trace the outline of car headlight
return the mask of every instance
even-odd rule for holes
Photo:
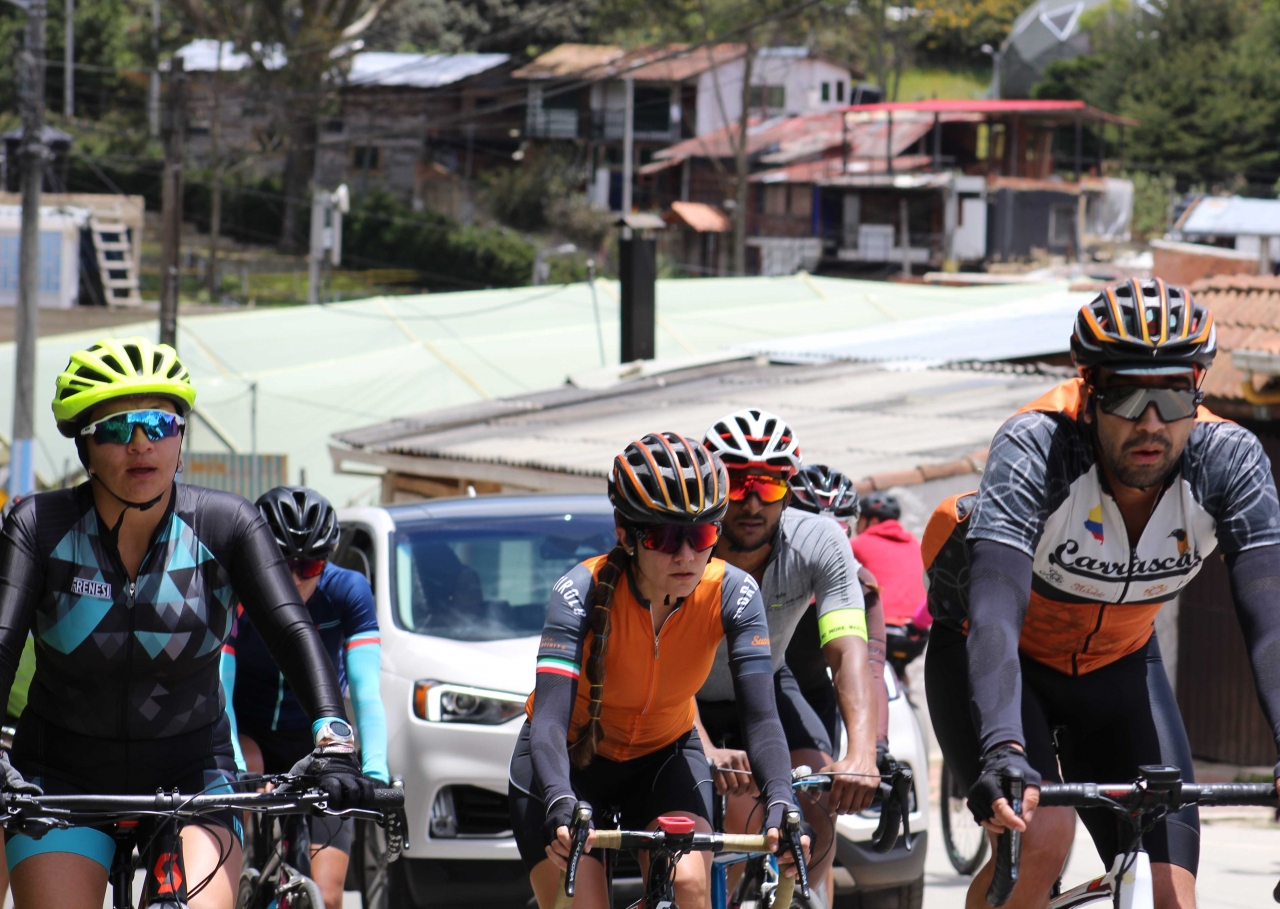
[[[414,714],[420,719],[432,722],[498,725],[505,723],[524,712],[526,697],[512,693],[477,688],[430,680],[422,680],[415,683],[413,697]]]

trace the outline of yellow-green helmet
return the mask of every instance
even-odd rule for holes
[[[82,426],[86,415],[98,404],[119,397],[134,395],[157,395],[171,399],[184,417],[194,404],[196,393],[188,372],[170,345],[154,343],[143,337],[101,339],[88,349],[74,351],[65,370],[57,377],[55,396],[52,407],[59,431],[66,437],[73,437]]]

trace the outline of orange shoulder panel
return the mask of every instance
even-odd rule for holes
[[[930,517],[921,542],[921,554],[924,566],[927,570],[939,552],[955,530],[960,521],[957,504],[960,499],[974,492],[966,492],[949,497],[941,502]]]
[[[1063,382],[1045,394],[1021,408],[1015,415],[1031,412],[1061,413],[1072,418],[1078,418],[1083,409],[1085,401],[1083,393],[1084,381],[1078,377]]]

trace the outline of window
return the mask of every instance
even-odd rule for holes
[[[845,100],[845,83],[843,81],[835,83],[836,91],[836,101],[842,104]]]
[[[325,121],[323,130],[327,133],[342,133],[344,130],[344,121],[339,118],[332,118]]]
[[[825,103],[830,101],[831,90],[831,83],[825,81],[821,83],[820,92],[820,100]]]
[[[491,641],[533,636],[541,632],[552,587],[561,576],[584,559],[606,553],[615,545],[613,517],[606,514],[560,514],[552,516],[510,517],[401,525],[395,533],[393,614],[398,625],[415,633],[465,641]]]
[[[376,146],[355,146],[353,150],[353,169],[364,171],[377,171],[380,166],[380,149]]]
[[[773,184],[764,187],[764,213],[768,215],[787,215],[787,184]]]
[[[754,109],[766,108],[770,110],[782,110],[785,106],[785,86],[765,86],[757,85],[751,87],[749,95],[750,107]]]
[[[638,132],[666,132],[670,131],[671,93],[669,89],[637,86],[634,89],[634,100],[633,127]]]
[[[979,124],[976,131],[975,156],[977,160],[987,160],[990,153],[990,125],[985,124]]]
[[[812,217],[813,190],[809,185],[791,185],[790,190],[790,196],[789,213],[793,216],[808,219]]]
[[[1049,246],[1054,247],[1063,247],[1072,243],[1075,236],[1075,229],[1076,211],[1073,205],[1054,205],[1050,210],[1049,233]]]

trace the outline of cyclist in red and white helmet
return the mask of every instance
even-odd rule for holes
[[[779,712],[794,766],[805,765],[837,773],[826,807],[830,813],[852,813],[869,807],[879,781],[876,759],[877,706],[869,668],[865,606],[856,562],[847,537],[838,524],[819,515],[787,508],[792,498],[790,480],[801,469],[800,442],[794,429],[779,416],[753,407],[732,413],[714,422],[704,435],[704,444],[721,457],[729,472],[729,501],[715,555],[751,575],[760,584],[765,603]],[[822,651],[831,669],[850,747],[842,758],[825,725],[806,699],[785,661],[785,652],[799,622],[815,598]],[[742,746],[727,653],[722,646],[707,682],[698,693],[698,707],[710,758],[720,767],[738,771],[750,769]],[[743,797],[751,790],[750,777],[740,772],[720,772],[716,780],[719,790],[731,794],[725,829],[736,832],[749,829],[752,801]],[[814,880],[823,881],[835,855],[831,843],[833,826],[821,807],[810,804],[807,812],[816,834]]]

